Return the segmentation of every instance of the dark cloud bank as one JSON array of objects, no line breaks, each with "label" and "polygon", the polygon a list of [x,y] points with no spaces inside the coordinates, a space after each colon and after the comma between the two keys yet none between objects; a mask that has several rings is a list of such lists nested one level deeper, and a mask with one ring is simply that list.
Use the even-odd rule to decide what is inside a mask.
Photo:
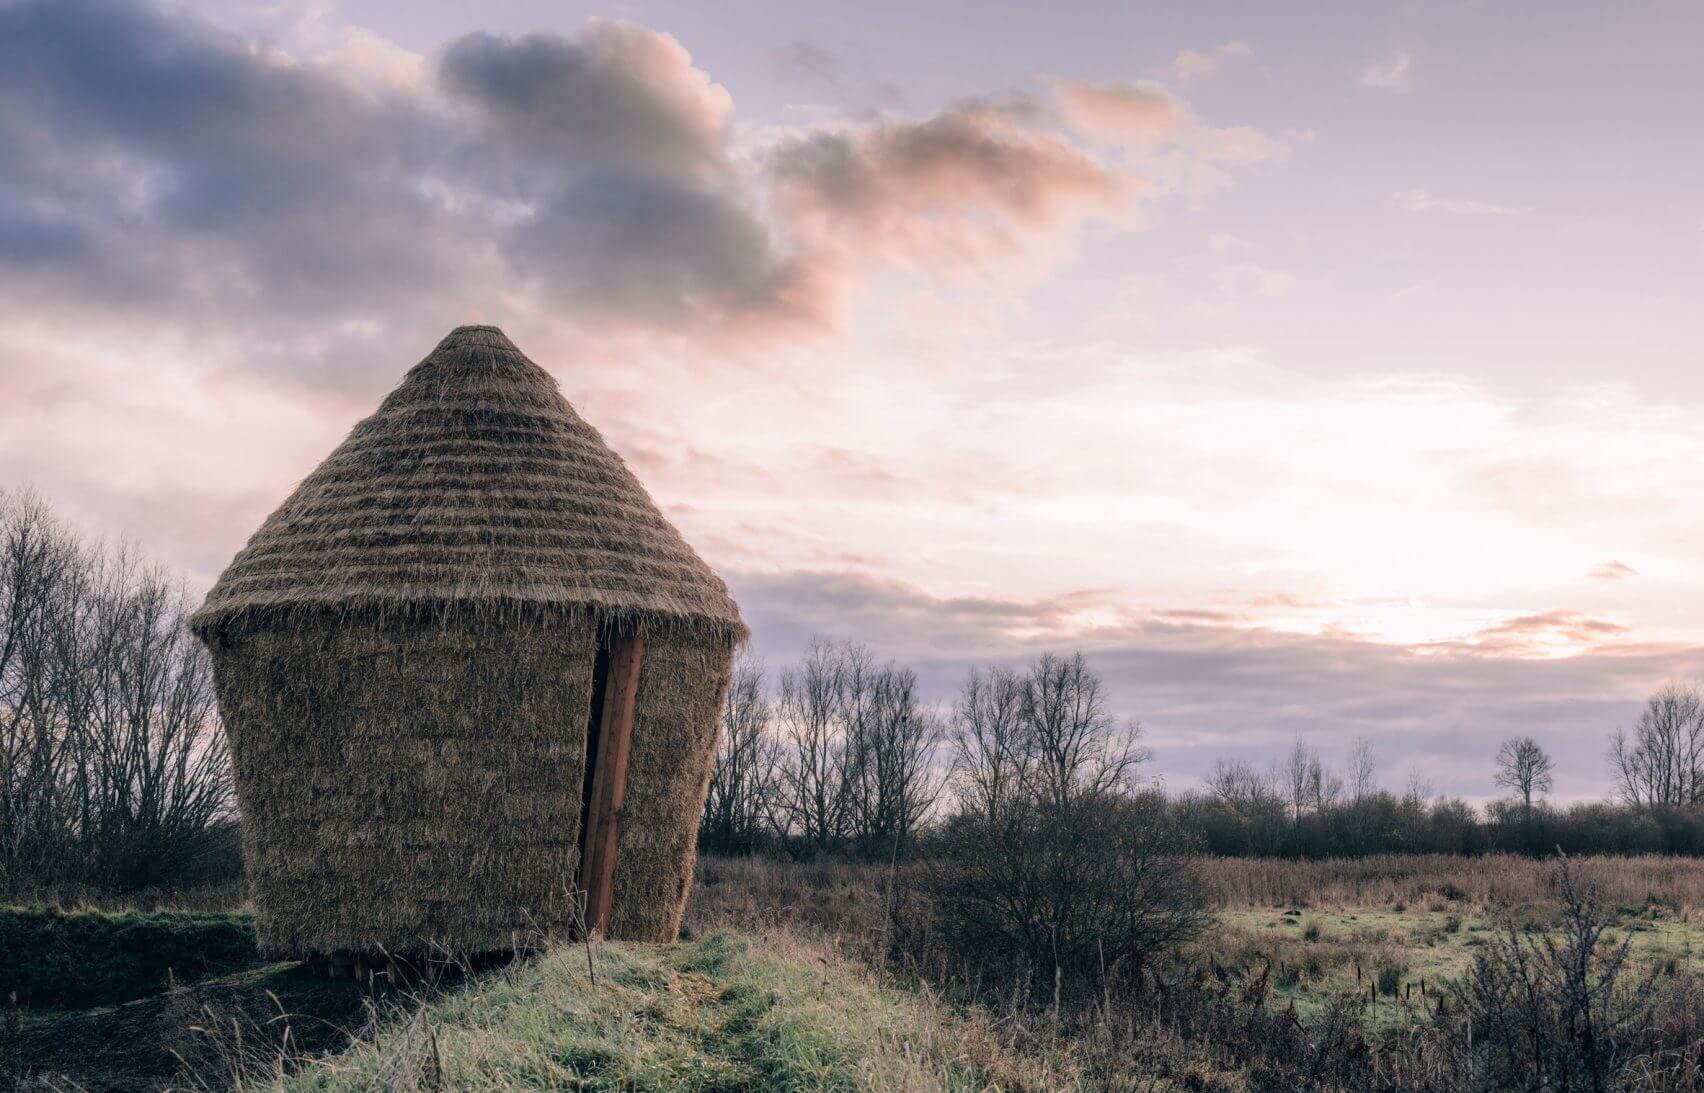
[{"label": "dark cloud bank", "polygon": [[470,306],[503,306],[489,279],[544,282],[550,295],[578,313],[645,322],[725,321],[741,310],[786,309],[787,259],[725,171],[726,111],[673,42],[632,26],[595,23],[576,41],[538,34],[513,41],[475,33],[453,44],[421,88],[363,84],[357,74],[276,56],[200,22],[120,0],[55,0],[0,5],[0,181],[0,272],[10,289],[47,301],[71,297],[125,314],[167,313],[184,326],[214,325],[235,314],[264,338],[291,320],[325,327],[344,317],[380,315],[398,327]]},{"label": "dark cloud bank", "polygon": [[[0,288],[42,310],[101,307],[112,322],[175,322],[208,341],[215,330],[241,330],[251,367],[271,361],[288,383],[368,389],[361,362],[396,332],[439,327],[445,313],[545,314],[583,322],[729,338],[793,336],[832,328],[863,262],[900,257],[894,239],[929,237],[934,252],[989,254],[988,240],[1053,219],[1057,202],[1115,194],[1116,174],[1061,135],[970,106],[864,131],[849,125],[783,135],[757,157],[733,155],[731,100],[672,38],[632,24],[595,20],[574,36],[466,34],[429,61],[419,82],[400,82],[341,63],[288,57],[196,19],[133,0],[14,0],[0,4]],[[329,339],[338,324],[369,331]]]},{"label": "dark cloud bank", "polygon": [[[1045,650],[1081,650],[1108,680],[1119,715],[1141,720],[1156,747],[1158,771],[1172,777],[1206,775],[1218,756],[1275,760],[1299,734],[1339,762],[1356,736],[1367,736],[1383,759],[1382,780],[1400,790],[1412,768],[1440,792],[1493,797],[1492,758],[1501,740],[1516,734],[1536,736],[1558,761],[1558,793],[1571,797],[1601,795],[1608,790],[1608,734],[1634,720],[1645,695],[1666,680],[1697,678],[1704,669],[1704,651],[1677,647],[1609,647],[1560,659],[1516,656],[1530,627],[1511,627],[1514,642],[1405,647],[1347,637],[1286,634],[1200,618],[1148,617],[1061,637],[1071,613],[1106,599],[1097,592],[1048,600],[935,597],[906,584],[847,573],[740,575],[732,583],[765,658],[784,665],[816,636],[861,641],[916,668],[930,694],[950,697],[973,664],[1020,664]],[[1582,620],[1565,612],[1521,621],[1577,630]]]}]

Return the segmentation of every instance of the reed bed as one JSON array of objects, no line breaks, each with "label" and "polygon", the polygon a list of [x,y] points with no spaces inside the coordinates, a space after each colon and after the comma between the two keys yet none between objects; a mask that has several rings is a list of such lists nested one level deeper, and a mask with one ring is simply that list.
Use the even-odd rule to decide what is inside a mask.
[{"label": "reed bed", "polygon": [[[1452,855],[1382,855],[1356,859],[1301,860],[1212,858],[1202,861],[1202,875],[1219,909],[1300,907],[1343,908],[1403,905],[1440,911],[1460,902],[1476,905],[1533,903],[1551,899],[1554,862],[1499,854],[1472,857]],[[1606,903],[1622,905],[1662,904],[1677,909],[1704,908],[1704,859],[1644,855],[1629,857],[1585,857],[1574,860],[1580,879]]]}]

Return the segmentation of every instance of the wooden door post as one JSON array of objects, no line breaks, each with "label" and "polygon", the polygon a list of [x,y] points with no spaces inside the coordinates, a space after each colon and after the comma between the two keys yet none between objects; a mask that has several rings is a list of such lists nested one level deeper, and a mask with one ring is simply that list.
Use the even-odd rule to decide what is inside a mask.
[{"label": "wooden door post", "polygon": [[585,927],[588,932],[607,933],[610,919],[620,823],[644,645],[643,631],[636,629],[630,633],[611,632],[609,639],[609,661],[587,818],[580,883],[586,894]]}]

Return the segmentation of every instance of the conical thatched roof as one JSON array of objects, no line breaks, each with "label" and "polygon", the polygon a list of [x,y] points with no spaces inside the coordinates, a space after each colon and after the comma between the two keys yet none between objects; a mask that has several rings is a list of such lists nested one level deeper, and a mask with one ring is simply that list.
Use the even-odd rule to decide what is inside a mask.
[{"label": "conical thatched roof", "polygon": [[743,638],[746,630],[724,584],[669,523],[624,463],[562,397],[553,378],[529,359],[495,326],[463,326],[452,331],[262,525],[216,583],[191,625],[206,636],[302,611],[439,616],[464,609],[505,611],[533,607],[586,606],[609,618],[641,618],[665,625],[704,629]]}]

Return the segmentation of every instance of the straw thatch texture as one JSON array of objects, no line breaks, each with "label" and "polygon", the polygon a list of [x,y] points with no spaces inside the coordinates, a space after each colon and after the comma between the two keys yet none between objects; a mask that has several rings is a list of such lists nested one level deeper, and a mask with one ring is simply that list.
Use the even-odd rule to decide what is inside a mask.
[{"label": "straw thatch texture", "polygon": [[648,638],[642,666],[613,885],[611,936],[644,941],[675,941],[694,871],[697,830],[707,789],[723,704],[731,673],[732,645],[663,634]]},{"label": "straw thatch texture", "polygon": [[579,604],[667,628],[694,628],[741,639],[746,632],[724,584],[670,525],[623,462],[563,399],[554,380],[493,327],[461,327],[449,334],[263,524],[217,582],[191,624],[201,634],[259,623],[273,625],[297,610],[369,608],[385,613],[504,611],[531,604]]},{"label": "straw thatch texture", "polygon": [[229,733],[242,813],[245,861],[261,944],[272,954],[297,957],[339,951],[404,954],[503,950],[563,931],[571,921],[570,882],[578,863],[581,781],[596,632],[590,613],[457,629],[427,623],[406,627],[347,619],[250,634],[222,648],[215,659],[218,696]]},{"label": "straw thatch texture", "polygon": [[190,624],[213,652],[220,709],[231,744],[247,865],[261,945],[274,954],[476,952],[517,948],[562,931],[571,919],[594,666],[601,628],[643,626],[646,636],[615,878],[614,936],[673,938],[692,871],[695,835],[734,647],[747,633],[724,584],[683,541],[622,462],[560,396],[554,381],[491,326],[454,330],[264,523],[221,577]]}]

